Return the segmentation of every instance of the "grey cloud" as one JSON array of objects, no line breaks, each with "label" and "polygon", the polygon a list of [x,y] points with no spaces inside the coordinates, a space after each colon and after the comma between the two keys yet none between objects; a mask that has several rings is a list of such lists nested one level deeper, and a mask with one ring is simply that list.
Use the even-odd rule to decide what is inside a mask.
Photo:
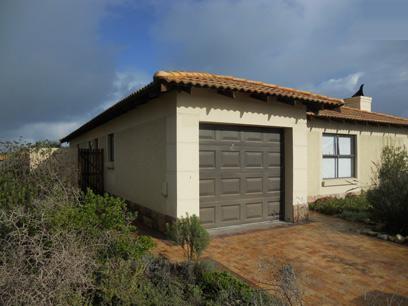
[{"label": "grey cloud", "polygon": [[[376,0],[371,1],[355,0],[334,1],[316,0],[266,1],[241,1],[220,0],[218,1],[181,1],[173,3],[168,8],[162,1],[156,8],[160,17],[154,33],[158,44],[165,51],[161,55],[162,66],[172,69],[201,70],[236,75],[289,86],[313,88],[325,94],[346,97],[353,93],[359,84],[352,89],[348,86],[340,86],[339,81],[348,82],[347,77],[357,73],[361,73],[360,81],[366,83],[367,93],[374,96],[374,110],[399,114],[408,114],[408,81],[406,75],[408,68],[408,40],[393,41],[394,38],[407,39],[408,21],[403,13],[408,10],[408,2],[392,0],[392,5]],[[337,87],[327,86],[330,80],[337,80]],[[377,34],[378,26],[373,27],[377,19],[382,28]],[[172,53],[165,46],[171,46]]]},{"label": "grey cloud", "polygon": [[105,14],[110,2],[93,0],[57,1],[53,0],[37,1],[6,0],[1,2],[0,13],[0,39],[2,46],[0,50],[0,127],[3,135],[14,135],[31,124],[50,122],[67,122],[87,116],[110,92],[115,74],[113,46],[105,45],[98,40],[98,27]]},{"label": "grey cloud", "polygon": [[126,3],[128,9],[138,10],[142,5],[148,5],[157,13],[150,34],[154,38],[157,68],[199,70],[228,74],[289,86],[312,89],[325,94],[343,97],[351,95],[361,82],[366,83],[366,92],[374,98],[374,110],[408,116],[408,41],[391,39],[407,39],[408,20],[406,14],[408,3],[404,0],[389,0],[385,5],[383,0],[344,0],[338,1],[316,0],[179,0],[172,1],[158,0],[151,1],[111,0],[44,0],[40,1],[2,0],[0,6],[0,137],[26,136],[32,138],[60,136],[133,89],[152,78],[130,67],[122,73],[115,71],[116,47],[101,42],[99,28],[101,21],[111,13],[110,7]]}]

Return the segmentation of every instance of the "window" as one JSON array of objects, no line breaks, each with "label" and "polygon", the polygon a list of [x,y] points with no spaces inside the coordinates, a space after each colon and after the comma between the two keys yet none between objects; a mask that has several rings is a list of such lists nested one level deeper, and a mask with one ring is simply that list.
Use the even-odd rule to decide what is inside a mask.
[{"label": "window", "polygon": [[331,134],[323,134],[322,148],[323,156],[322,171],[322,175],[323,179],[338,178],[349,178],[355,176],[355,140],[354,136]]},{"label": "window", "polygon": [[108,160],[109,162],[113,162],[114,160],[114,134],[109,134],[108,137]]},{"label": "window", "polygon": [[95,138],[94,141],[94,149],[98,149],[99,145],[98,144],[98,138]]}]

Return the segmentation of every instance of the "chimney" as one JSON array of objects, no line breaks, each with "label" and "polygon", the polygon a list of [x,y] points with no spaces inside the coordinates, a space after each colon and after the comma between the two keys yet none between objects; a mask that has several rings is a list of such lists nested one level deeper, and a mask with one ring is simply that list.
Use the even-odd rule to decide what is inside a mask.
[{"label": "chimney", "polygon": [[365,111],[371,112],[372,97],[365,96],[363,92],[363,88],[364,84],[362,84],[357,92],[350,98],[348,98],[344,99],[345,105],[346,106],[354,108]]}]

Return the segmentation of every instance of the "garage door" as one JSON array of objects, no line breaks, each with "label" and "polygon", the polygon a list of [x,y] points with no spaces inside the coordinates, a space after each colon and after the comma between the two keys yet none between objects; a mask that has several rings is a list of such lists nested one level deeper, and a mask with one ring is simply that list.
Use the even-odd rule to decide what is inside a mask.
[{"label": "garage door", "polygon": [[209,228],[279,219],[283,211],[282,207],[283,197],[283,138],[281,129],[235,126],[212,125],[202,124],[200,128],[200,218],[205,227]]}]

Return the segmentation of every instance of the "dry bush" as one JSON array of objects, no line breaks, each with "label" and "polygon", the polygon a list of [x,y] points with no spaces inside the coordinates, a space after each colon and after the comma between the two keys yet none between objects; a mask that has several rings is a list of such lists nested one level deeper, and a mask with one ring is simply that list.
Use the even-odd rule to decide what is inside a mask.
[{"label": "dry bush", "polygon": [[46,221],[40,217],[32,214],[21,206],[6,213],[2,211],[0,215],[1,234],[0,239],[0,304],[5,305],[62,305],[85,304],[87,291],[93,287],[93,272],[96,266],[95,257],[92,244],[84,244],[84,239],[72,234],[64,232],[50,232],[46,225]]},{"label": "dry bush", "polygon": [[[117,267],[124,271],[140,255],[146,253],[152,246],[152,241],[147,237],[134,235],[136,230],[131,224],[133,217],[125,208],[124,201],[118,198],[95,195],[90,191],[84,194],[60,177],[61,165],[52,148],[15,144],[7,145],[6,160],[0,164],[0,305],[75,305],[92,304],[100,287],[102,271],[109,264],[120,261],[120,265],[109,266],[108,272],[112,273]],[[138,284],[134,281],[131,287],[127,286],[130,279],[119,278],[108,278],[111,282],[106,281],[109,287],[116,282],[121,284],[122,288],[104,287],[104,294],[119,292],[124,295]],[[37,157],[34,162],[29,156],[33,154]],[[5,145],[0,144],[4,152]]]},{"label": "dry bush", "polygon": [[285,302],[289,305],[303,305],[303,293],[299,286],[295,271],[291,265],[287,263],[283,262],[279,260],[264,261],[259,264],[259,269],[262,274],[266,276],[266,279],[259,281],[260,285]]},{"label": "dry bush", "polygon": [[352,301],[355,305],[368,306],[403,306],[408,305],[408,297],[392,293],[383,292],[376,290],[368,292]]},{"label": "dry bush", "polygon": [[31,206],[41,202],[47,202],[51,205],[62,204],[79,201],[80,190],[70,182],[62,175],[63,169],[66,165],[62,160],[61,154],[55,154],[55,148],[41,146],[41,147],[15,142],[0,142],[0,147],[6,159],[0,163],[0,208],[5,209],[18,205]]},{"label": "dry bush", "polygon": [[[78,189],[62,180],[59,175],[60,164],[52,153],[53,148],[47,147],[40,147],[14,142],[0,143],[1,149],[6,158],[0,165],[0,305],[14,305],[27,304],[31,305],[84,304],[86,297],[86,292],[93,287],[93,273],[95,266],[94,242],[87,241],[87,237],[81,237],[74,233],[52,229],[49,225],[47,218],[49,212],[65,205],[72,205],[79,202],[80,193]],[[35,154],[38,158],[35,165],[31,163],[30,154]]]}]

